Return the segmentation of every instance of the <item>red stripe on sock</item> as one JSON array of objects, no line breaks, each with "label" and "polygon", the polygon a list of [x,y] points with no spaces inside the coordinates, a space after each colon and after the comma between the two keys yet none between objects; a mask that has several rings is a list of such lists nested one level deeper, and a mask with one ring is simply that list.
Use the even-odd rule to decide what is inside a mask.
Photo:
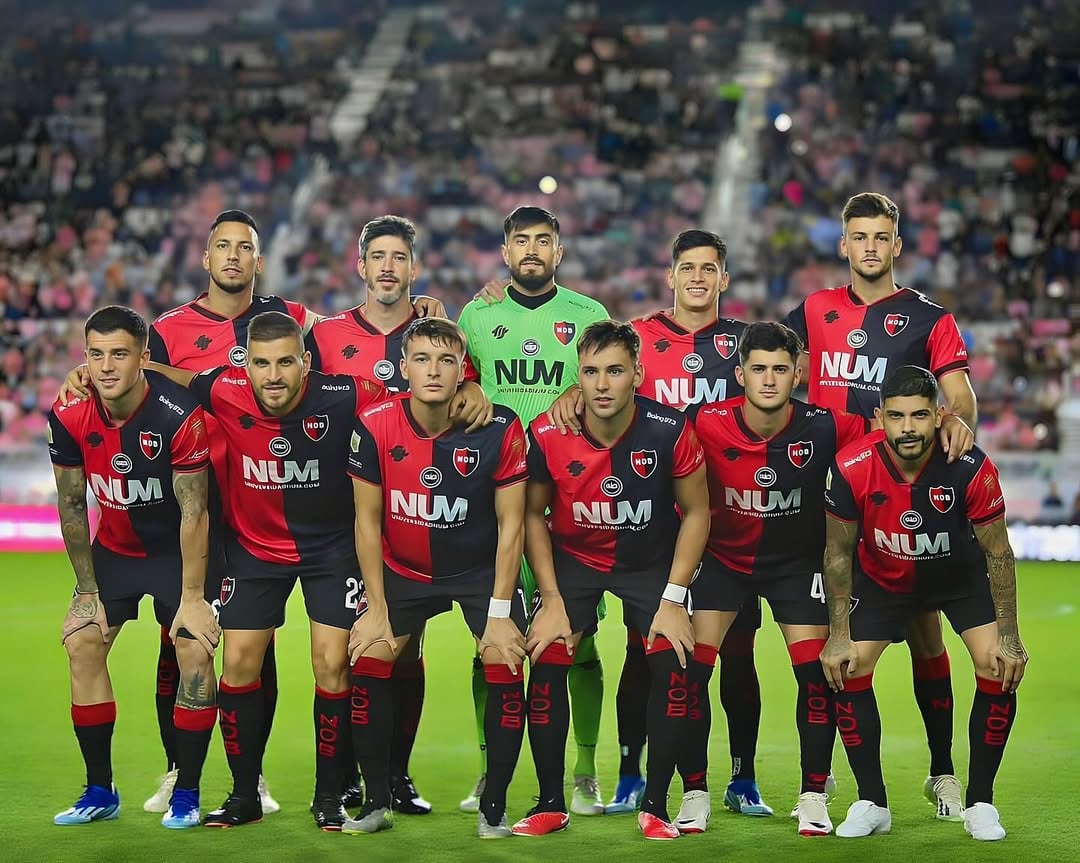
[{"label": "red stripe on sock", "polygon": [[947,678],[950,674],[950,661],[947,651],[943,651],[940,656],[929,658],[920,658],[912,657],[913,674],[916,679],[930,680]]},{"label": "red stripe on sock", "polygon": [[253,683],[240,686],[234,686],[222,681],[219,682],[219,692],[237,695],[244,694],[256,691],[262,688],[261,678],[257,678]]},{"label": "red stripe on sock", "polygon": [[1003,695],[1004,693],[1000,680],[992,680],[976,675],[975,679],[976,681],[977,690],[983,693],[993,695]]},{"label": "red stripe on sock", "polygon": [[511,672],[509,668],[504,664],[496,665],[484,665],[484,674],[486,682],[490,684],[498,684],[502,685],[515,684],[522,680],[521,671],[520,667],[517,673]]},{"label": "red stripe on sock", "polygon": [[719,654],[723,656],[745,656],[752,655],[754,649],[755,633],[729,632],[720,646]]},{"label": "red stripe on sock", "polygon": [[826,643],[826,639],[808,639],[792,643],[787,646],[792,665],[796,666],[818,661],[821,653]]},{"label": "red stripe on sock", "polygon": [[654,639],[651,649],[646,643],[645,648],[647,655],[653,655],[668,650],[675,650],[672,644],[665,636],[659,636]]},{"label": "red stripe on sock", "polygon": [[844,683],[844,690],[850,692],[860,692],[872,689],[873,673],[863,676],[847,679]]},{"label": "red stripe on sock", "polygon": [[316,696],[330,700],[343,700],[349,698],[352,690],[347,690],[340,692],[331,692],[316,686],[315,691]]},{"label": "red stripe on sock", "polygon": [[160,630],[160,639],[162,644],[166,644],[171,645],[172,641],[169,634],[169,628],[162,626]]},{"label": "red stripe on sock", "polygon": [[115,722],[117,713],[115,701],[105,702],[87,705],[71,704],[71,717],[74,725],[81,727],[97,726]]},{"label": "red stripe on sock", "polygon": [[217,707],[208,707],[193,709],[175,706],[173,712],[173,722],[176,729],[194,732],[204,732],[212,729],[217,722]]},{"label": "red stripe on sock", "polygon": [[376,658],[361,656],[352,667],[352,673],[358,676],[365,676],[382,679],[388,679],[392,676],[394,665],[392,662]]},{"label": "red stripe on sock", "polygon": [[715,666],[718,654],[718,647],[700,643],[695,643],[693,654],[693,661],[711,667]]},{"label": "red stripe on sock", "polygon": [[573,656],[567,652],[565,643],[555,642],[548,646],[537,660],[537,664],[548,664],[568,666],[573,665]]}]

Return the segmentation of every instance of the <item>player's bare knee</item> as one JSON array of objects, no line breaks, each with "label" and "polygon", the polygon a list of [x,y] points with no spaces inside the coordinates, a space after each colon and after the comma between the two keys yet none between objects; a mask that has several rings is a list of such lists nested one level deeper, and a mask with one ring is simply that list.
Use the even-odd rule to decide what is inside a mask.
[{"label": "player's bare knee", "polygon": [[349,666],[347,649],[344,645],[337,649],[327,645],[319,649],[313,648],[312,659],[312,668],[316,686],[327,691],[335,692],[342,691],[347,687],[349,679]]},{"label": "player's bare knee", "polygon": [[226,636],[223,665],[222,680],[231,686],[247,686],[259,679],[265,654],[265,647],[259,649],[256,645],[234,638],[230,647],[230,640]]},{"label": "player's bare knee", "polygon": [[905,636],[910,652],[917,658],[933,658],[941,655],[945,648],[940,615],[936,612],[922,614],[910,620],[905,629]]},{"label": "player's bare knee", "polygon": [[89,626],[71,634],[64,642],[72,673],[87,674],[92,674],[99,671],[105,667],[108,651],[108,647],[102,639],[100,631],[97,626]]},{"label": "player's bare knee", "polygon": [[182,637],[178,637],[175,644],[177,661],[182,678],[191,679],[193,675],[205,676],[213,673],[213,658],[200,643],[193,639]]}]

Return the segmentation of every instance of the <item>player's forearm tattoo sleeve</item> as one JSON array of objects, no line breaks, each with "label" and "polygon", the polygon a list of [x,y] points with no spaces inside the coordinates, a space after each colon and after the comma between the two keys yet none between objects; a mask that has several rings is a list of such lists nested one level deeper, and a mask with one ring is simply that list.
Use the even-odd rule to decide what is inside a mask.
[{"label": "player's forearm tattoo sleeve", "polygon": [[830,627],[832,631],[847,632],[851,599],[853,556],[857,539],[857,525],[832,518],[826,518],[826,544],[823,566],[823,576],[829,611]]},{"label": "player's forearm tattoo sleeve", "polygon": [[1005,519],[1000,518],[987,525],[975,528],[976,535],[983,549],[986,560],[992,599],[994,604],[999,631],[1003,636],[1017,634],[1017,607],[1015,559],[1008,537]]},{"label": "player's forearm tattoo sleeve", "polygon": [[[181,530],[186,525],[197,529],[201,526],[200,522],[207,516],[208,472],[204,470],[194,473],[174,473],[173,482],[173,488],[181,513]],[[208,554],[205,541],[202,545],[202,558]]]},{"label": "player's forearm tattoo sleeve", "polygon": [[178,707],[195,710],[213,706],[216,702],[216,690],[214,678],[212,673],[208,674],[197,671],[191,674],[190,678],[181,678],[180,685],[177,692],[176,703]]},{"label": "player's forearm tattoo sleeve", "polygon": [[76,577],[78,591],[82,593],[98,592],[98,587],[94,570],[90,542],[90,533],[87,509],[85,471],[81,468],[55,469],[58,498],[58,508],[64,545]]},{"label": "player's forearm tattoo sleeve", "polygon": [[183,564],[183,588],[186,595],[197,594],[202,595],[204,589],[209,545],[207,503],[208,472],[204,470],[194,473],[173,472],[173,488],[181,513],[180,533],[181,553]]}]

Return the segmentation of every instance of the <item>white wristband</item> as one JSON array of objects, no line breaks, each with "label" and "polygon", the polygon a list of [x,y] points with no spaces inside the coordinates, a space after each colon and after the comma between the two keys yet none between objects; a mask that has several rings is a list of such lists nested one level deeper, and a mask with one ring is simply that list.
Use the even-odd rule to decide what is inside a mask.
[{"label": "white wristband", "polygon": [[489,605],[488,616],[492,618],[506,619],[510,617],[511,609],[511,599],[497,599],[493,597],[489,601]]},{"label": "white wristband", "polygon": [[685,601],[688,589],[684,586],[668,582],[662,594],[662,599],[678,604],[682,605]]}]

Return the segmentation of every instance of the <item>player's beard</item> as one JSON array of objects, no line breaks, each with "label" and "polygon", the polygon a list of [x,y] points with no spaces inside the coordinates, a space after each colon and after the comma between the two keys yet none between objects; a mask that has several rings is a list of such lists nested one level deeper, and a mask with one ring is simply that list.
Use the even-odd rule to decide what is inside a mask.
[{"label": "player's beard", "polygon": [[267,399],[267,395],[264,389],[266,384],[260,385],[258,395],[260,404],[264,407],[273,412],[282,412],[286,407],[295,406],[294,404],[303,387],[303,378],[293,386],[287,381],[281,381],[285,386],[283,400],[276,404],[271,404]]},{"label": "player's beard", "polygon": [[[927,451],[932,444],[932,438],[928,440],[922,436],[903,436],[888,439],[890,447],[899,458],[906,461],[918,461]],[[913,442],[917,440],[922,444],[918,450],[912,453],[906,453],[900,448],[903,443]]]},{"label": "player's beard", "polygon": [[394,306],[410,294],[411,286],[411,280],[403,284],[399,283],[392,291],[378,286],[372,294],[372,298],[381,305],[388,306]]},{"label": "player's beard", "polygon": [[211,280],[216,287],[229,294],[236,295],[253,288],[253,280],[223,282],[211,274]]},{"label": "player's beard", "polygon": [[513,280],[525,291],[531,293],[538,293],[552,282],[554,275],[554,271],[549,272],[545,266],[541,264],[541,268],[532,273],[525,273],[520,265],[516,268],[512,267],[510,269]]},{"label": "player's beard", "polygon": [[868,272],[863,269],[861,263],[852,262],[851,266],[852,270],[864,280],[870,282],[875,282],[879,281],[887,276],[891,278],[893,268],[892,265],[892,258],[884,262],[882,268],[876,272]]}]

